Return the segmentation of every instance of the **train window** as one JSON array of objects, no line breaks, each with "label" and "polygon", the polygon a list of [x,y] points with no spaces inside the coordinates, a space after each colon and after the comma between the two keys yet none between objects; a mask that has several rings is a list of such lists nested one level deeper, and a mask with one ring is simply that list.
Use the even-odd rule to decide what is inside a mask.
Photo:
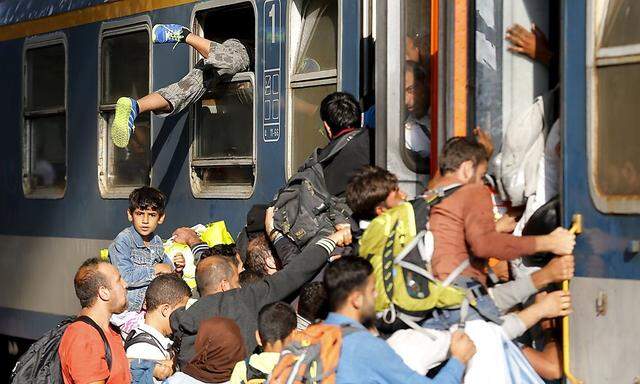
[{"label": "train window", "polygon": [[304,161],[315,147],[327,145],[327,141],[319,115],[319,106],[324,97],[338,89],[338,69],[339,65],[338,47],[339,43],[338,0],[296,0],[291,3],[289,47],[290,52],[289,103],[290,117],[288,147],[287,174],[291,175]]},{"label": "train window", "polygon": [[53,40],[26,43],[24,74],[24,108],[23,153],[23,190],[26,197],[35,198],[62,198],[66,188],[67,166],[66,80],[66,51],[64,38],[57,38]]},{"label": "train window", "polygon": [[137,99],[149,93],[150,87],[150,39],[149,28],[146,23],[122,28],[108,30],[103,33],[100,48],[100,90],[99,113],[99,186],[102,197],[115,198],[127,197],[133,188],[151,184],[151,122],[149,113],[142,114],[136,119],[134,132],[126,149],[115,147],[110,139],[109,128],[115,115],[115,103],[119,97],[127,96]]},{"label": "train window", "polygon": [[[193,142],[191,150],[191,185],[194,196],[201,198],[247,198],[251,196],[255,182],[256,159],[255,152],[255,107],[254,103],[255,85],[254,68],[253,63],[249,71],[236,74],[231,78],[225,78],[212,89],[207,91],[194,107],[195,111],[193,121]],[[196,7],[194,18],[194,32],[214,41],[222,42],[231,38],[239,39],[247,48],[252,62],[255,49],[255,17],[253,5],[246,1],[240,1],[235,4],[211,7],[207,2]],[[201,59],[198,55],[194,62]]]},{"label": "train window", "polygon": [[636,0],[610,0],[608,6],[604,27],[602,31],[602,47],[607,47],[620,46],[640,43],[640,28],[637,28],[637,21],[640,20],[640,3]]},{"label": "train window", "polygon": [[[638,204],[640,197],[640,158],[637,154],[637,149],[640,145],[640,132],[635,128],[640,116],[637,106],[637,101],[640,97],[640,59],[638,45],[637,20],[640,15],[640,5],[633,1],[618,0],[606,2],[607,8],[600,7],[594,14],[601,22],[594,25],[600,25],[600,33],[594,33],[593,62],[591,66],[591,103],[589,124],[591,132],[590,136],[591,154],[591,183],[597,207],[605,212],[626,213],[636,213],[640,210]],[[597,29],[589,28],[592,32]]]},{"label": "train window", "polygon": [[430,6],[431,0],[408,0],[404,8],[405,28],[405,64],[403,80],[404,88],[404,102],[405,106],[402,118],[400,141],[402,146],[401,151],[403,160],[408,168],[417,173],[428,173],[431,144],[430,71]]}]

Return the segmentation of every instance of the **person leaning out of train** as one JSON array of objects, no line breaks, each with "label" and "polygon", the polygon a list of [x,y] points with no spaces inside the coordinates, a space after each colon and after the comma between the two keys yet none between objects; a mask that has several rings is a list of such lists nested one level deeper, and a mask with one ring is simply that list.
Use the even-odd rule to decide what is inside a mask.
[{"label": "person leaning out of train", "polygon": [[158,225],[164,223],[166,198],[162,192],[154,188],[145,186],[134,190],[129,197],[129,207],[127,211],[127,216],[132,225],[121,231],[114,240],[109,247],[109,257],[112,264],[116,266],[128,286],[127,293],[129,304],[129,311],[140,311],[143,305],[146,289],[156,275],[174,272],[181,274],[185,264],[184,257],[180,254],[176,255],[172,261],[165,253],[161,238],[154,233]]},{"label": "person leaning out of train", "polygon": [[[96,258],[92,258],[85,261],[76,272],[74,279],[74,288],[82,308],[76,321],[69,325],[62,336],[58,350],[62,376],[65,384],[85,383],[102,384],[127,384],[131,382],[129,366],[121,336],[110,324],[109,320],[112,315],[124,312],[127,307],[127,296],[126,291],[127,285],[116,268],[109,263]],[[111,357],[109,363],[107,356]]]},{"label": "person leaning out of train", "polygon": [[191,296],[191,290],[184,280],[176,274],[163,274],[156,277],[150,284],[145,295],[146,311],[144,315],[144,322],[128,334],[125,343],[126,355],[130,362],[132,384],[159,383],[174,373],[173,366],[173,343],[170,338],[172,333],[169,319],[171,314],[178,308],[184,307]]}]

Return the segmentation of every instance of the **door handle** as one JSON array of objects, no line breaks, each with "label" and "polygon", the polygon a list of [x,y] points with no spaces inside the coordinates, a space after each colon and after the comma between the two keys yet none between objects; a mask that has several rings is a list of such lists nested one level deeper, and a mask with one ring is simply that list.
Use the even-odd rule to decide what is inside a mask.
[{"label": "door handle", "polygon": [[[571,372],[570,361],[570,339],[569,316],[564,316],[562,320],[562,326],[563,370],[568,381],[573,384],[582,384],[583,382],[575,377]],[[579,235],[582,231],[583,223],[581,214],[574,214],[572,218],[572,225],[569,231],[574,234]],[[565,292],[569,292],[569,280],[562,281],[562,290]]]}]

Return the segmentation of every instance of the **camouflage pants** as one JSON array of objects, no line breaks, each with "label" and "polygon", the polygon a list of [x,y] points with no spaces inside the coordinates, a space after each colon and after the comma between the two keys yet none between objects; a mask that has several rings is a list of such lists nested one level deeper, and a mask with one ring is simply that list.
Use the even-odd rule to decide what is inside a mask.
[{"label": "camouflage pants", "polygon": [[248,69],[250,64],[247,50],[237,39],[229,39],[222,43],[211,42],[208,58],[199,60],[191,71],[179,81],[155,91],[171,104],[171,111],[167,113],[158,113],[162,117],[177,114],[202,97],[208,90],[212,90],[220,80],[231,77],[237,73]]}]

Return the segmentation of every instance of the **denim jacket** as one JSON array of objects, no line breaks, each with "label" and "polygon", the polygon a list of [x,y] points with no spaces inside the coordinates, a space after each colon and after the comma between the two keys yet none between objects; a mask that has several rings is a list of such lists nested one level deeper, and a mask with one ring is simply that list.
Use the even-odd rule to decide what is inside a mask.
[{"label": "denim jacket", "polygon": [[109,247],[109,256],[111,263],[117,267],[122,277],[127,283],[128,310],[133,311],[140,311],[142,307],[147,286],[155,276],[154,269],[154,264],[165,263],[173,266],[172,262],[164,252],[163,244],[159,236],[155,235],[146,247],[142,238],[137,232],[133,226],[131,226],[121,231]]}]

